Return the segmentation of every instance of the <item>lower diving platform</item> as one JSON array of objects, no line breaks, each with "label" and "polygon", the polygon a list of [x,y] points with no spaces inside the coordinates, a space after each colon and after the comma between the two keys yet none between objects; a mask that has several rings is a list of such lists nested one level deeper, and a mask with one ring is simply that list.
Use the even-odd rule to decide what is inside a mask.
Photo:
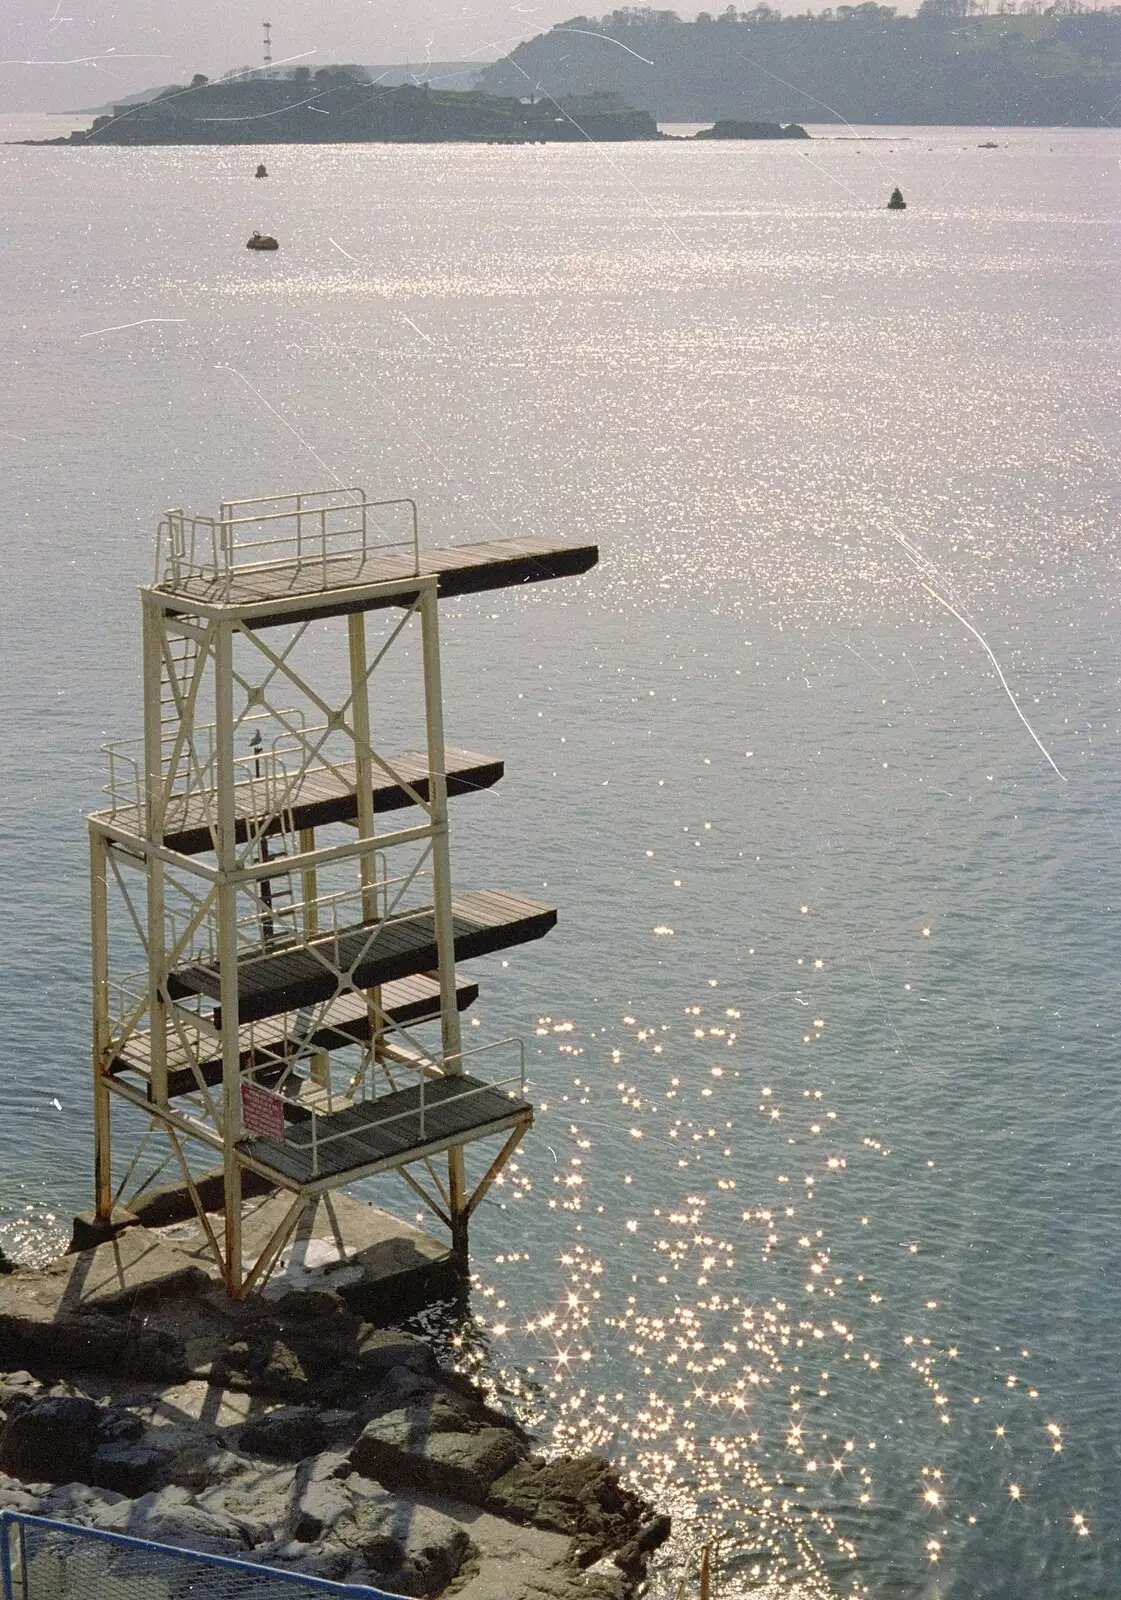
[{"label": "lower diving platform", "polygon": [[310,1194],[405,1165],[482,1138],[509,1131],[511,1149],[533,1122],[532,1105],[522,1097],[524,1089],[514,1093],[465,1074],[423,1077],[416,1085],[352,1104],[334,1112],[306,1114],[285,1131],[283,1139],[257,1135],[244,1138],[237,1148],[248,1164],[283,1187]]},{"label": "lower diving platform", "polygon": [[[427,908],[360,924],[333,934],[269,953],[240,959],[237,970],[239,1024],[323,1003],[344,989],[369,989],[439,967],[434,909]],[[451,903],[455,962],[487,954],[541,938],[556,925],[556,910],[505,891],[479,890],[456,896]],[[201,996],[219,1002],[222,989],[217,963],[192,963],[173,970],[167,977],[168,992],[174,1001]],[[220,1007],[212,1014],[215,1027],[221,1027]]]},{"label": "lower diving platform", "polygon": [[[246,1066],[254,1069],[288,1062],[315,1052],[327,1052],[369,1042],[371,1035],[370,1008],[365,993],[349,990],[317,1009],[306,1024],[299,1012],[273,1017],[240,1030],[241,1056]],[[172,1029],[167,1041],[167,1092],[171,1100],[194,1093],[199,1087],[199,1079],[210,1088],[222,1082],[223,1066],[218,1040],[200,1034],[197,1040],[181,1037],[178,1029]],[[384,985],[379,1004],[386,1023],[398,1029],[440,1017],[440,988],[436,975],[422,973]],[[113,1060],[111,1075],[141,1080],[151,1100],[151,1036],[147,1030],[137,1030],[123,1042]],[[456,976],[456,1003],[461,1013],[478,999],[479,984]]]}]

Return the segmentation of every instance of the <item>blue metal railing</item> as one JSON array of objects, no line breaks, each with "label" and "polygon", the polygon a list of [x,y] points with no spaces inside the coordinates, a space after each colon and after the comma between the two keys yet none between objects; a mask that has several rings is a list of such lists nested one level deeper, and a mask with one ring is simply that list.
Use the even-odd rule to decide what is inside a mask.
[{"label": "blue metal railing", "polygon": [[[52,1567],[54,1578],[41,1583],[35,1576],[36,1559],[58,1554],[59,1546],[67,1546],[66,1553],[107,1547],[143,1558],[147,1573],[188,1580],[196,1576],[208,1586],[197,1593],[215,1597],[260,1594],[293,1600],[325,1594],[351,1600],[402,1600],[399,1596],[369,1586],[348,1584],[215,1554],[204,1553],[121,1534],[14,1511],[0,1510],[0,1595],[3,1600],[94,1600],[79,1573],[80,1588],[70,1588],[65,1575],[65,1560]],[[99,1600],[111,1600],[113,1581],[109,1574],[98,1588]]]}]

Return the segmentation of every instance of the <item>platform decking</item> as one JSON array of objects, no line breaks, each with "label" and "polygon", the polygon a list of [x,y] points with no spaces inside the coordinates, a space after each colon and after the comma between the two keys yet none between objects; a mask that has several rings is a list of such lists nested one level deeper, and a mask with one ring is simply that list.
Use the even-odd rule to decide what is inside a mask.
[{"label": "platform decking", "polygon": [[[311,768],[295,779],[284,803],[283,816],[271,816],[264,825],[265,835],[279,834],[286,826],[301,829],[356,821],[358,809],[355,761]],[[181,854],[192,855],[213,849],[217,801],[215,791],[203,791],[173,797],[168,805],[163,834],[163,845]],[[503,778],[504,762],[468,750],[448,749],[445,753],[447,795],[451,797],[488,789]],[[263,786],[254,780],[235,785],[236,837],[242,843],[261,829],[263,820],[256,812]],[[430,774],[427,754],[407,752],[387,759],[394,773],[427,801]],[[414,805],[414,799],[400,783],[385,775],[380,768],[372,792],[375,814]],[[97,818],[143,837],[145,828],[144,809],[136,805],[94,814]]]},{"label": "platform decking", "polygon": [[[327,1001],[340,989],[339,973],[349,973],[349,986],[365,989],[438,968],[434,911],[428,906],[415,912],[357,925],[333,935],[238,963],[239,1022],[247,1022]],[[556,910],[505,891],[477,890],[452,899],[454,958],[457,962],[543,937],[557,922]],[[220,978],[217,964],[193,963],[173,970],[168,977],[168,991],[174,1000],[198,995],[220,1000]],[[221,1026],[220,1008],[214,1012],[215,1025]]]},{"label": "platform decking", "polygon": [[[270,1018],[241,1030],[241,1054],[258,1066],[317,1051],[337,1050],[353,1043],[366,1043],[370,1033],[369,1007],[364,992],[351,991],[334,998],[316,1018],[311,1031],[295,1034],[300,1014]],[[422,973],[384,985],[381,995],[381,1008],[397,1026],[414,1025],[440,1015],[440,991],[437,977]],[[211,1087],[221,1082],[223,1069],[220,1052],[200,1060],[189,1054],[176,1029],[171,1031],[167,1047],[168,1095],[172,1099],[195,1091],[199,1084],[190,1062],[195,1059],[204,1082]],[[140,1030],[130,1036],[113,1063],[113,1074],[130,1073],[144,1081],[151,1097],[151,1036],[148,1030]],[[457,1009],[464,1011],[478,998],[479,985],[456,976]],[[217,1041],[200,1040],[200,1048],[218,1051]]]},{"label": "platform decking", "polygon": [[519,1122],[532,1123],[532,1107],[525,1101],[465,1074],[424,1080],[423,1126],[420,1109],[421,1086],[400,1090],[316,1118],[314,1151],[310,1121],[300,1121],[282,1141],[256,1136],[243,1140],[239,1148],[254,1162],[280,1175],[291,1186],[337,1185],[341,1180],[401,1166],[409,1161],[510,1128]]},{"label": "platform decking", "polygon": [[[437,576],[439,597],[446,598],[583,574],[599,561],[596,545],[562,545],[538,536],[523,536],[420,551],[416,567],[411,555],[354,553],[257,567],[232,568],[229,574],[190,577],[156,586],[168,615],[191,615],[193,606],[252,609],[251,626],[258,628],[408,604],[416,592],[398,589],[388,594],[348,594],[378,584],[397,584],[414,576]],[[267,608],[274,600],[284,608],[273,612]],[[306,596],[306,607],[297,603]]]}]

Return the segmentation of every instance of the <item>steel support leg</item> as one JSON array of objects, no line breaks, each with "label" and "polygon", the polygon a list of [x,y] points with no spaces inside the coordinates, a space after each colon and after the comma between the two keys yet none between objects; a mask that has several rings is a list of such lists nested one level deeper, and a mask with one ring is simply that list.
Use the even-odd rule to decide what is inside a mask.
[{"label": "steel support leg", "polygon": [[[440,989],[443,1065],[446,1074],[462,1074],[461,1025],[455,990],[455,960],[444,734],[436,585],[432,584],[421,597],[420,604],[429,771],[429,810],[433,830],[432,845],[434,912]],[[465,1269],[468,1250],[468,1206],[463,1147],[454,1147],[448,1155],[450,1216],[453,1251]]]},{"label": "steel support leg", "polygon": [[[368,657],[364,613],[354,613],[347,618],[352,714],[354,732],[357,826],[359,839],[373,841],[375,834],[375,817],[373,799],[374,766],[372,755]],[[377,862],[373,842],[370,849],[359,857],[363,918],[368,923],[378,915]],[[380,1051],[381,988],[370,991],[368,1006],[371,1059],[378,1059]]]},{"label": "steel support leg", "polygon": [[233,626],[219,621],[215,633],[215,703],[217,751],[217,856],[221,877],[217,886],[223,1090],[223,1129],[225,1276],[227,1293],[234,1298],[242,1298],[242,1187],[237,1145],[243,1133],[239,1036],[237,889],[225,876],[237,870],[233,685]]},{"label": "steel support leg", "polygon": [[107,881],[107,842],[103,834],[91,827],[90,839],[93,1035],[95,1172],[95,1208],[98,1219],[109,1221],[113,1207],[110,1092],[105,1080],[110,1063],[108,1059],[110,1034]]}]

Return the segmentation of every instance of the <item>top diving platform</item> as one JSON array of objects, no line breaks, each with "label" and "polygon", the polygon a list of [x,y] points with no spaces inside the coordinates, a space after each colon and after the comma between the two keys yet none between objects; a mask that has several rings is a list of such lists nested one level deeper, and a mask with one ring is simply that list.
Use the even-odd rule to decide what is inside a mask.
[{"label": "top diving platform", "polygon": [[[232,557],[244,547],[227,544],[223,561],[197,566],[188,560],[174,561],[166,577],[150,592],[160,600],[167,615],[212,615],[233,610],[257,629],[410,604],[419,592],[408,587],[410,578],[436,579],[439,598],[443,599],[579,575],[591,569],[598,561],[597,545],[565,545],[535,535],[424,549],[415,543],[373,547],[364,542],[357,548],[332,549],[326,537],[310,550],[304,537],[296,554],[289,554],[293,537],[286,533],[282,558],[242,563]],[[194,537],[179,535],[179,548],[194,547]],[[185,522],[181,513],[169,513],[180,530]],[[286,512],[282,514],[289,523],[298,513]],[[252,518],[254,532],[262,519]]]}]

